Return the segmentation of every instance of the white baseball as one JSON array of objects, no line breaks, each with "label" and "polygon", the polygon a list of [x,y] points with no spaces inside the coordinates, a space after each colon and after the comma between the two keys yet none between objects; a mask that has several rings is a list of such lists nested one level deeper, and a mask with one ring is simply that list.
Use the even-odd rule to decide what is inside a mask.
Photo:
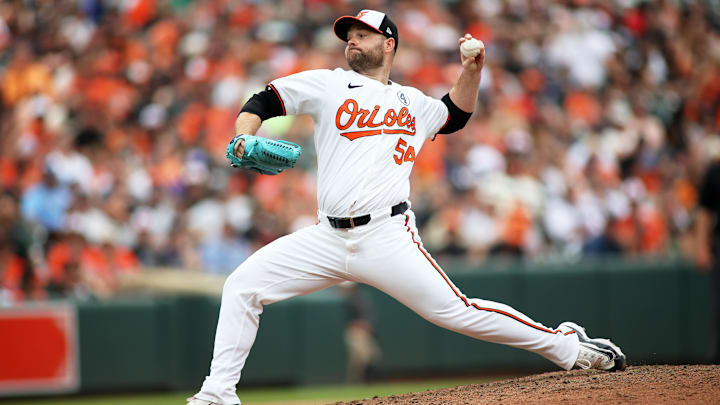
[{"label": "white baseball", "polygon": [[483,42],[474,38],[465,41],[461,44],[460,49],[463,56],[470,58],[474,57],[479,55],[484,46]]}]

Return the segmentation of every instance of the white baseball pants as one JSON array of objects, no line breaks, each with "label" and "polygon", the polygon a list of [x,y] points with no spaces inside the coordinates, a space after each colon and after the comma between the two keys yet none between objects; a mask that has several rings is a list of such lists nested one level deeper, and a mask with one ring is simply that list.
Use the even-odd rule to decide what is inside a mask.
[{"label": "white baseball pants", "polygon": [[325,216],[320,214],[320,223],[300,230],[276,240],[260,249],[237,268],[228,278],[224,286],[210,373],[196,397],[224,404],[240,404],[236,389],[244,364],[255,339],[264,305],[320,290],[347,280],[368,284],[388,294],[434,324],[474,338],[524,349],[537,353],[565,369],[571,369],[579,353],[578,336],[545,327],[507,305],[479,299],[469,299],[456,287],[424,248],[418,235],[412,210],[390,218],[389,207],[385,213],[373,214],[371,223],[351,229],[333,229]]}]

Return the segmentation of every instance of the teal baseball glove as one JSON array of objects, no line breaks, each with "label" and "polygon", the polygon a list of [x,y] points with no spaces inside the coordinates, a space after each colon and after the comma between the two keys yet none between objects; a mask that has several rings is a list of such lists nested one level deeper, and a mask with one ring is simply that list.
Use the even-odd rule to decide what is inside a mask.
[{"label": "teal baseball glove", "polygon": [[[226,157],[231,161],[231,166],[249,169],[262,174],[277,175],[286,169],[294,167],[295,164],[302,151],[302,147],[294,143],[281,140],[276,140],[245,134],[237,135],[230,141],[226,151]],[[242,157],[238,158],[235,154],[235,146],[240,139],[244,140],[244,151]]]}]

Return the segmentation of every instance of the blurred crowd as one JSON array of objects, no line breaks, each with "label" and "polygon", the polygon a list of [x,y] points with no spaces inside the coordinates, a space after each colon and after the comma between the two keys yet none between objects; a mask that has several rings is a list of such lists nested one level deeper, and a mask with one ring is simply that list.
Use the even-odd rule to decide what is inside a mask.
[{"label": "blurred crowd", "polygon": [[265,122],[258,135],[287,139],[305,146],[298,167],[275,177],[230,169],[224,155],[236,116],[245,101],[272,79],[307,69],[345,67],[343,44],[331,31],[334,19],[369,7],[387,12],[399,26],[400,40],[391,79],[439,98],[450,89],[460,71],[457,39],[466,32],[484,41],[487,51],[477,111],[463,131],[427,142],[414,165],[411,199],[426,246],[438,257],[456,256],[479,261],[495,255],[542,258],[605,254],[644,255],[691,255],[693,221],[697,206],[697,185],[708,162],[720,154],[720,1],[680,0],[447,0],[443,1],[243,0],[6,0],[0,4],[0,304],[62,295],[83,298],[112,296],[118,289],[118,275],[152,267],[174,267],[227,275],[257,248],[280,236],[316,221],[316,186],[312,120],[306,117],[278,117]]}]

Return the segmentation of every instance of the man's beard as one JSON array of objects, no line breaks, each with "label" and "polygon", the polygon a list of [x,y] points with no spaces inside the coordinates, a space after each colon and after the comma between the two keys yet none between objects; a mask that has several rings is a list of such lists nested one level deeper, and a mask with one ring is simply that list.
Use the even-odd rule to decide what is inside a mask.
[{"label": "man's beard", "polygon": [[381,46],[378,46],[365,52],[361,50],[355,51],[348,51],[346,55],[346,59],[351,69],[356,72],[361,73],[381,67],[383,64],[383,55]]}]

